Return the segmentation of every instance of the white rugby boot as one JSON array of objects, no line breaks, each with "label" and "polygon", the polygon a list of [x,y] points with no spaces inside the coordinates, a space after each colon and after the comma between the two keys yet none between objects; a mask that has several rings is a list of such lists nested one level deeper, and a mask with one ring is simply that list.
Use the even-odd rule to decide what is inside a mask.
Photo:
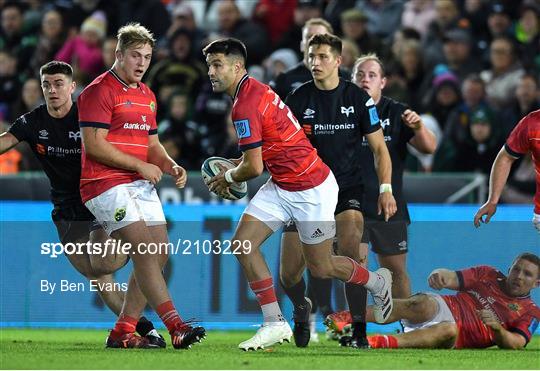
[{"label": "white rugby boot", "polygon": [[378,275],[381,280],[382,278],[382,284],[379,289],[371,292],[374,301],[373,312],[376,323],[384,323],[389,317],[392,312],[393,308],[392,291],[392,274],[389,269],[384,268],[380,268],[373,273]]},{"label": "white rugby boot", "polygon": [[261,325],[261,326],[253,337],[239,344],[239,348],[245,351],[263,349],[277,343],[281,344],[285,341],[290,342],[293,333],[288,323],[279,321],[278,323],[269,323]]}]

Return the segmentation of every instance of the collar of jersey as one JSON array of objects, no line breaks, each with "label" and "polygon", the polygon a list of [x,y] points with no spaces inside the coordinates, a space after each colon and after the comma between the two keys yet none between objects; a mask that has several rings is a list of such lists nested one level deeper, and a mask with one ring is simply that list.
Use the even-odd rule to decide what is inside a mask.
[{"label": "collar of jersey", "polygon": [[249,77],[248,73],[247,75],[246,73],[239,82],[237,86],[233,97],[233,102],[236,99],[243,84]]},{"label": "collar of jersey", "polygon": [[[129,88],[131,87],[122,79],[120,77],[112,68],[107,72],[110,72],[124,87]],[[137,84],[138,86],[139,88],[139,84]]]}]

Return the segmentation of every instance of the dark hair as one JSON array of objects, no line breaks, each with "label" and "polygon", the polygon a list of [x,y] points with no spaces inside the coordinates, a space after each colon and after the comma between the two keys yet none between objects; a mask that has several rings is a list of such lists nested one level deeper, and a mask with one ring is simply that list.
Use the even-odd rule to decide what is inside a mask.
[{"label": "dark hair", "polygon": [[331,50],[337,55],[341,55],[342,51],[342,42],[340,38],[334,35],[330,34],[315,34],[309,39],[308,43],[308,47],[314,45],[329,45]]},{"label": "dark hair", "polygon": [[63,74],[67,76],[72,80],[73,75],[73,71],[72,67],[68,64],[64,62],[60,61],[51,61],[41,66],[40,71],[40,77],[46,74],[52,75],[53,74]]},{"label": "dark hair", "polygon": [[526,71],[521,77],[520,80],[528,79],[533,80],[533,81],[537,87],[540,85],[538,78],[533,72]]},{"label": "dark hair", "polygon": [[237,39],[233,38],[222,38],[214,41],[207,45],[203,50],[203,55],[206,56],[209,54],[216,54],[220,53],[226,56],[230,55],[242,58],[245,65],[247,58],[247,50],[245,44],[241,41]]},{"label": "dark hair", "polygon": [[485,87],[485,83],[483,79],[481,78],[479,74],[475,73],[470,73],[472,74],[467,75],[463,82],[464,83],[467,81],[480,84]]},{"label": "dark hair", "polygon": [[514,260],[512,264],[512,267],[517,261],[522,260],[526,260],[532,263],[537,266],[538,270],[537,278],[540,278],[540,259],[536,254],[528,252],[526,252],[517,256]]},{"label": "dark hair", "polygon": [[25,10],[25,6],[18,1],[11,0],[13,1],[6,1],[2,7],[0,11],[0,13],[4,11],[5,9],[10,8],[16,8],[22,16]]}]

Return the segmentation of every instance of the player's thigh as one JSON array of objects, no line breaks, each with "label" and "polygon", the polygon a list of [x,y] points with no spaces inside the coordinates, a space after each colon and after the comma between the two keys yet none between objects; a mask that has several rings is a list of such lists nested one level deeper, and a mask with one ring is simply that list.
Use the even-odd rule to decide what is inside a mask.
[{"label": "player's thigh", "polygon": [[326,180],[318,186],[307,190],[296,192],[281,191],[280,194],[286,205],[292,218],[295,222],[301,240],[303,244],[312,245],[317,245],[329,239],[332,240],[336,232],[336,227],[334,214],[337,202],[337,197],[339,189],[333,173],[331,171]]},{"label": "player's thigh", "polygon": [[302,249],[302,242],[301,242],[297,231],[293,224],[292,226],[287,226],[282,234],[280,256],[280,277],[283,283],[287,286],[289,286],[299,281],[305,269],[305,262]]},{"label": "player's thigh", "polygon": [[370,227],[369,234],[373,251],[380,256],[402,255],[408,252],[408,244],[407,221],[390,221],[386,222],[382,221],[376,221],[372,223],[369,223]]},{"label": "player's thigh", "polygon": [[[66,257],[77,271],[86,277],[91,278],[94,276],[86,246],[83,246],[89,241],[89,233],[90,221],[84,220],[92,217],[88,212],[82,205],[72,205],[65,207],[55,207],[51,214],[52,219],[57,229],[58,235],[60,240],[64,246],[68,245],[81,246],[70,253],[66,253]],[[88,215],[82,213],[84,212],[88,213]]]},{"label": "player's thigh", "polygon": [[377,257],[380,266],[386,268],[390,270],[395,274],[407,274],[406,267],[407,257],[407,253],[399,253],[401,254],[390,255],[386,255],[378,254]]},{"label": "player's thigh", "polygon": [[252,215],[244,213],[241,217],[236,230],[232,238],[233,245],[240,243],[242,247],[249,243],[251,249],[249,250],[253,251],[257,250],[270,235],[274,233],[274,230],[265,222]]}]

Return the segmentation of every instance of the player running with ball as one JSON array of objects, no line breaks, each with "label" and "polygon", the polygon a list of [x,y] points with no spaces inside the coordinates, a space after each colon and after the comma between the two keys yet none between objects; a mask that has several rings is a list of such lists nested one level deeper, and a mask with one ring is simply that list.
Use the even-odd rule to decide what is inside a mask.
[{"label": "player running with ball", "polygon": [[332,243],[335,232],[334,211],[337,203],[338,187],[333,174],[328,167],[318,156],[292,113],[275,92],[265,85],[248,76],[245,67],[247,52],[244,44],[234,38],[215,40],[203,49],[209,69],[208,74],[214,91],[228,93],[233,99],[232,119],[234,123],[243,155],[236,168],[221,172],[209,181],[210,190],[222,195],[232,183],[245,181],[260,176],[265,165],[272,177],[258,192],[245,209],[232,240],[250,241],[252,248],[250,252],[237,256],[252,289],[256,295],[263,313],[264,323],[253,337],[238,345],[245,350],[262,348],[290,339],[292,332],[282,314],[276,297],[272,278],[260,249],[263,242],[274,232],[291,220],[295,221],[302,243],[302,249],[308,267],[315,276],[338,279],[366,287],[374,296],[376,306],[374,312],[382,322],[391,314],[391,282],[376,273],[370,272],[350,258],[332,255]]}]

